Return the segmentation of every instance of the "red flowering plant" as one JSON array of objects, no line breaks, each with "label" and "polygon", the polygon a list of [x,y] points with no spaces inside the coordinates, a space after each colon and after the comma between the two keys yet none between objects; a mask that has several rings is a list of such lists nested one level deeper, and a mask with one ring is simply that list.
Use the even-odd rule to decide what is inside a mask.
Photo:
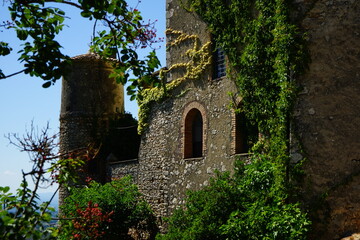
[{"label": "red flowering plant", "polygon": [[74,230],[73,234],[70,239],[80,240],[89,239],[101,239],[101,237],[105,235],[106,224],[112,222],[111,216],[115,213],[113,211],[109,212],[104,212],[96,202],[95,204],[91,201],[89,201],[87,207],[84,209],[77,205],[76,213],[75,211],[72,222]]},{"label": "red flowering plant", "polygon": [[103,239],[130,239],[129,232],[143,233],[151,238],[155,236],[157,229],[154,216],[149,206],[143,199],[136,185],[132,183],[132,178],[128,176],[123,178],[112,181],[103,185],[94,181],[90,181],[87,186],[80,188],[73,188],[61,207],[62,214],[61,225],[59,232],[59,239],[96,239],[96,237]]}]

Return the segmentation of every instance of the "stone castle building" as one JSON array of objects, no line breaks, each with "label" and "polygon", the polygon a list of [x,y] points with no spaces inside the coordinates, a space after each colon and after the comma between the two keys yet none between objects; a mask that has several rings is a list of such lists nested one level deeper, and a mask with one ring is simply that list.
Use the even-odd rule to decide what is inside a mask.
[{"label": "stone castle building", "polygon": [[[91,53],[75,57],[72,73],[64,78],[61,111],[61,151],[68,151],[86,146],[86,144],[100,139],[111,131],[113,135],[106,143],[112,145],[101,152],[99,160],[91,163],[88,170],[100,181],[131,174],[146,198],[158,216],[169,216],[173,209],[183,203],[185,190],[190,189],[197,189],[208,184],[209,177],[213,175],[215,170],[232,170],[236,155],[246,160],[248,148],[244,142],[246,138],[245,130],[242,124],[243,116],[236,114],[228,106],[231,101],[241,105],[241,98],[230,99],[228,92],[238,92],[235,83],[227,78],[224,73],[226,63],[221,51],[216,51],[213,62],[202,74],[200,79],[184,81],[171,91],[172,96],[161,102],[151,104],[147,127],[140,138],[136,137],[135,128],[131,123],[119,126],[117,117],[124,111],[122,86],[116,85],[112,79],[108,79],[109,66]],[[308,70],[297,81],[302,87],[294,112],[294,134],[298,136],[304,151],[300,152],[297,148],[291,150],[292,161],[296,162],[307,157],[304,167],[305,173],[301,195],[313,221],[314,239],[338,239],[348,234],[360,231],[360,65],[360,0],[293,0],[293,18],[308,35],[308,44],[311,60]],[[205,24],[194,14],[186,11],[180,7],[176,0],[167,0],[167,28],[191,35],[196,35],[200,47],[211,41],[211,36]],[[167,67],[190,61],[184,53],[193,47],[191,40],[169,48],[167,55]],[[167,74],[167,82],[175,81],[186,73],[176,69]],[[167,40],[171,42],[176,37],[170,35]],[[125,139],[120,136],[127,136],[132,140]],[[111,139],[117,139],[115,143],[111,143]]]}]

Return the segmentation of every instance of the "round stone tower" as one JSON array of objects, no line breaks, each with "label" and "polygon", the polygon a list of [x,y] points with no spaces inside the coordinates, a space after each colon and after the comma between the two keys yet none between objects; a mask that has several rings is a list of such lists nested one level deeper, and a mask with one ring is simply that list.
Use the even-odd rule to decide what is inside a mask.
[{"label": "round stone tower", "polygon": [[[98,55],[91,53],[72,57],[72,63],[67,73],[63,78],[62,85],[61,107],[60,120],[60,150],[62,154],[67,154],[88,148],[90,145],[96,148],[101,148],[104,137],[109,131],[110,122],[115,119],[124,114],[124,100],[123,85],[116,83],[114,79],[108,78],[112,70],[111,62],[101,59]],[[106,156],[102,156],[101,151],[98,157],[89,161],[86,165],[83,177],[88,176],[100,182],[106,181]],[[60,194],[60,204],[66,194],[63,190]]]},{"label": "round stone tower", "polygon": [[111,63],[102,59],[97,55],[93,53],[88,53],[86,54],[77,56],[72,58],[72,64],[67,74],[63,79],[62,89],[61,118],[68,116],[90,116],[104,116],[124,113],[124,104],[123,87],[121,84],[117,84],[114,79],[108,78],[112,70]]}]

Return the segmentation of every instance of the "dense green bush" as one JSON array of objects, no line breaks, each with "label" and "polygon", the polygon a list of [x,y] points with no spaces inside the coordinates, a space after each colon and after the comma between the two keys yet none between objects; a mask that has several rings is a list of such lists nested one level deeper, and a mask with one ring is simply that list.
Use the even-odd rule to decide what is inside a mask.
[{"label": "dense green bush", "polygon": [[156,236],[158,240],[197,239],[276,239],[306,239],[306,235],[310,223],[302,212],[297,204],[287,203],[283,200],[286,196],[281,195],[275,179],[277,167],[271,162],[264,160],[258,160],[252,164],[246,166],[239,164],[236,169],[236,173],[232,176],[228,173],[218,173],[217,177],[211,179],[210,184],[202,190],[189,192],[185,208],[177,209],[169,220],[168,234]]},{"label": "dense green bush", "polygon": [[[87,236],[81,228],[77,227],[80,222],[88,225],[97,230],[100,239],[130,239],[128,233],[130,228],[138,234],[145,234],[150,239],[156,232],[155,219],[149,206],[142,198],[136,185],[132,184],[131,177],[124,177],[124,178],[107,183],[103,185],[94,181],[90,181],[89,185],[83,188],[74,188],[70,196],[65,199],[65,204],[61,207],[63,220],[61,221],[62,229],[60,232],[60,239],[94,239],[85,237],[81,238],[78,236]],[[89,213],[96,212],[98,218],[94,218],[94,214]],[[102,218],[105,214],[108,218]]]}]

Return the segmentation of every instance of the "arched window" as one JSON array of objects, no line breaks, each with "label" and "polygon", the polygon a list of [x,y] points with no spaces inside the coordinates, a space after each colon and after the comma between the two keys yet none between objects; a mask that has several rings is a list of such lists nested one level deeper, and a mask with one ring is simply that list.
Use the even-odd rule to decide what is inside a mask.
[{"label": "arched window", "polygon": [[198,109],[194,108],[193,108],[186,114],[184,124],[184,158],[192,158],[201,157],[203,156],[204,134],[204,126],[203,118],[201,113]]}]

